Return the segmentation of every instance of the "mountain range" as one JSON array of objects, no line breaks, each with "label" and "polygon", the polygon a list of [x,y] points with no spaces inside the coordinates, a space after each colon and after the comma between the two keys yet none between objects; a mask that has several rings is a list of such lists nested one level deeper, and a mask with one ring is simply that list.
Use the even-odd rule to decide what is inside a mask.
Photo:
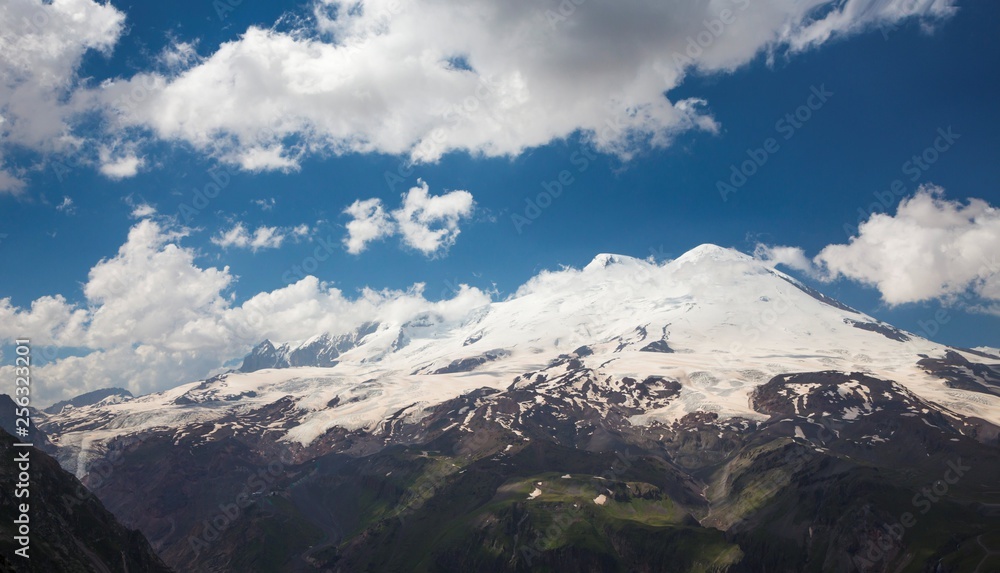
[{"label": "mountain range", "polygon": [[121,391],[104,392],[37,413],[49,453],[87,485],[125,527],[140,530],[166,564],[178,571],[987,571],[1000,569],[997,519],[1000,514],[1000,357],[993,348],[949,348],[863,314],[740,252],[704,244],[665,264],[604,253],[584,267],[540,273],[508,298],[460,315],[429,312],[401,321],[370,321],[296,341],[261,341],[235,370],[138,398]]}]

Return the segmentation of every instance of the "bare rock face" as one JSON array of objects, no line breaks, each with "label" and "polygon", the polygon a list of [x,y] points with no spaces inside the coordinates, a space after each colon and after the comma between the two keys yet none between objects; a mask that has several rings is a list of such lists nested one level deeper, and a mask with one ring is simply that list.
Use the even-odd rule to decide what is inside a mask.
[{"label": "bare rock face", "polygon": [[[61,468],[56,461],[37,448],[13,447],[17,439],[0,429],[0,482],[6,485],[0,496],[0,529],[3,533],[0,543],[0,571],[8,572],[35,571],[111,571],[116,572],[141,571],[169,573],[170,569],[159,559],[142,533],[123,526],[81,482]],[[20,515],[19,506],[24,503],[29,504],[29,560],[14,553],[21,546],[14,541],[15,531],[13,521]],[[28,463],[31,478],[28,498],[15,498],[11,485],[18,481],[22,463]],[[15,462],[15,455],[28,457],[29,462]]]}]

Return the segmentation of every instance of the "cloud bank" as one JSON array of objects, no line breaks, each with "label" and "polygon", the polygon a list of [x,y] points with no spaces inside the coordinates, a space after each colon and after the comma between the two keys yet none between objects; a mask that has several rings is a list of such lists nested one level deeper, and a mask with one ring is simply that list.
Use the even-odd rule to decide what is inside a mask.
[{"label": "cloud bank", "polygon": [[[278,341],[301,340],[321,332],[344,333],[369,320],[403,323],[426,311],[450,317],[460,316],[490,301],[489,295],[477,289],[460,285],[451,299],[432,302],[423,297],[424,284],[417,284],[406,290],[362,290],[353,298],[311,276],[274,291],[258,293],[242,304],[234,304],[232,290],[235,279],[228,268],[200,267],[196,250],[183,246],[187,232],[150,219],[137,222],[116,254],[93,265],[83,286],[83,301],[74,304],[61,295],[37,298],[28,308],[14,306],[9,298],[0,299],[0,342],[9,343],[18,337],[30,337],[39,357],[45,347],[58,347],[73,354],[33,368],[34,389],[39,405],[102,387],[123,386],[138,394],[161,390],[202,377],[245,354],[253,345],[266,338]],[[12,366],[0,367],[0,376],[13,377]]]},{"label": "cloud bank", "polygon": [[11,150],[25,148],[44,153],[72,153],[81,147],[82,137],[73,130],[74,116],[80,110],[67,100],[80,86],[78,72],[82,58],[89,51],[108,53],[112,50],[123,30],[125,15],[109,4],[101,4],[88,0],[54,0],[47,4],[39,0],[8,0],[0,4],[0,143],[0,193],[21,193],[26,185],[20,169],[6,164],[3,159]]},{"label": "cloud bank", "polygon": [[[110,51],[123,31],[124,15],[111,6],[87,0],[13,0],[0,9],[0,96],[5,144],[46,152],[77,147],[84,138],[100,140],[99,149],[120,151],[92,159],[109,178],[132,176],[146,164],[141,144],[158,140],[184,143],[202,153],[250,171],[298,169],[302,158],[312,155],[379,152],[431,163],[450,151],[487,156],[516,156],[525,150],[579,133],[601,151],[625,157],[643,149],[667,146],[680,132],[718,130],[705,102],[697,97],[672,101],[666,94],[692,72],[727,73],[763,54],[768,58],[784,57],[866,29],[917,19],[928,27],[954,13],[954,0],[712,0],[703,2],[644,0],[622,4],[611,0],[520,2],[470,1],[459,5],[438,0],[315,0],[312,16],[289,29],[251,27],[210,54],[198,54],[196,42],[179,42],[154,59],[148,72],[82,84],[77,77],[81,56],[89,50]],[[0,188],[13,193],[24,187],[17,170],[0,171]],[[86,132],[74,118],[96,113],[103,117],[101,133]],[[20,22],[39,13],[48,24],[34,29]]]}]

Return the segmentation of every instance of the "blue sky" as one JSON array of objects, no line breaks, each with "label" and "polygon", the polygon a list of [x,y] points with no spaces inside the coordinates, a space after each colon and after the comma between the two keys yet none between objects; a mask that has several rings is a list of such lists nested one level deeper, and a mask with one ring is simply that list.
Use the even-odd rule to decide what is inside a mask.
[{"label": "blue sky", "polygon": [[[188,122],[168,137],[155,109],[135,124],[117,128],[92,107],[67,119],[68,131],[85,141],[80,149],[9,139],[0,155],[21,188],[0,195],[0,262],[7,271],[0,292],[22,315],[39,296],[62,295],[68,308],[94,305],[83,294],[92,266],[115,255],[140,220],[135,207],[147,204],[163,229],[188,229],[174,241],[194,254],[199,269],[228,267],[234,279],[223,291],[228,304],[236,306],[255,294],[285,288],[293,271],[329,242],[329,257],[307,272],[353,296],[363,287],[401,289],[424,282],[426,299],[450,298],[461,283],[509,294],[541,269],[585,265],[596,253],[611,252],[666,260],[706,241],[752,253],[760,245],[795,247],[809,262],[792,264],[768,251],[757,251],[817,288],[880,319],[951,345],[1000,347],[1000,318],[985,275],[974,280],[945,264],[960,285],[922,291],[890,290],[886,276],[914,270],[857,271],[862,248],[838,258],[814,259],[826,246],[847,244],[855,227],[898,178],[906,187],[888,202],[889,216],[923,184],[936,184],[934,208],[959,208],[973,197],[1000,206],[998,87],[1000,43],[995,32],[1000,6],[990,2],[956,2],[957,10],[928,15],[889,15],[878,21],[845,24],[826,39],[797,49],[807,36],[731,50],[741,55],[690,70],[665,92],[668,101],[703,100],[696,108],[714,120],[714,128],[668,124],[669,143],[639,136],[621,153],[621,141],[603,141],[587,128],[590,115],[574,131],[563,124],[535,133],[525,126],[511,153],[493,153],[510,142],[502,132],[490,141],[462,140],[433,159],[410,164],[411,154],[388,142],[359,149],[292,133],[281,141],[299,146],[294,168],[249,168],[234,156],[242,151],[199,141]],[[169,82],[209,60],[225,42],[238,41],[250,26],[315,35],[316,41],[335,44],[350,34],[341,30],[324,37],[312,21],[314,4],[244,2],[219,17],[212,2],[111,4],[126,22],[108,50],[85,50],[59,97],[68,102],[74,92],[99,92],[103,80],[134,81],[138,74],[158,73]],[[402,196],[420,179],[433,197],[464,189],[474,197],[474,209],[455,207],[454,228],[461,230],[429,254],[403,244],[403,233],[367,243],[361,254],[349,254],[342,244],[350,218],[343,211],[356,200],[379,199],[387,214],[400,206]],[[251,233],[263,225],[287,236],[279,248],[222,247],[213,240],[240,223]],[[723,197],[718,185],[771,137],[778,145],[741,187]],[[98,165],[115,162],[94,154],[101,148],[142,158],[138,169],[109,177]],[[942,131],[957,134],[925,169],[903,165],[933,146]],[[529,204],[564,172],[573,180],[537,214]],[[564,96],[567,109],[592,78],[584,63]],[[227,182],[203,209],[184,211],[214,180]],[[169,65],[163,54],[190,43],[199,56]],[[805,31],[837,7],[819,3],[802,25]],[[797,128],[778,121],[817,101]],[[470,48],[469,74],[493,60]],[[561,27],[586,16],[584,3]],[[385,86],[397,97],[407,86]],[[703,22],[693,21],[691,35],[700,33]],[[822,89],[825,101],[809,97]]]}]

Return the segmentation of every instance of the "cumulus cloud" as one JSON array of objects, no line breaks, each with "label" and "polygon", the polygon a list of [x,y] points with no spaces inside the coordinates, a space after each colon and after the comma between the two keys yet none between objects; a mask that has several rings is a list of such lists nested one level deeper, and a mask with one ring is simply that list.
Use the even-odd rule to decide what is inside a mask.
[{"label": "cumulus cloud", "polygon": [[935,299],[948,299],[969,291],[985,299],[1000,300],[1000,210],[979,199],[971,199],[965,203],[945,199],[942,188],[924,185],[913,197],[900,202],[895,215],[875,214],[859,227],[858,234],[848,244],[826,246],[814,260],[824,268],[828,278],[844,277],[877,287],[888,304],[897,304]]},{"label": "cumulus cloud", "polygon": [[[90,51],[109,53],[122,33],[125,15],[109,3],[100,3],[89,0],[9,0],[0,4],[0,123],[0,158],[4,157],[4,151],[16,147],[47,153],[71,153],[82,149],[82,140],[73,130],[74,116],[82,111],[72,97],[76,90],[82,87],[77,74],[83,56]],[[0,172],[0,189],[17,190],[17,179],[9,170]]]},{"label": "cumulus cloud", "polygon": [[[435,161],[447,152],[460,151],[489,156],[509,156],[579,132],[599,149],[626,157],[643,148],[667,146],[680,131],[719,129],[700,97],[671,101],[664,94],[680,85],[692,68],[706,73],[729,72],[761,55],[792,54],[874,26],[891,25],[913,18],[932,23],[954,13],[954,0],[714,0],[709,2],[611,1],[522,3],[475,0],[458,6],[438,0],[316,0],[313,17],[290,31],[253,27],[201,58],[189,44],[164,53],[172,68],[109,80],[79,99],[107,112],[108,123],[116,133],[137,128],[163,140],[183,141],[208,154],[251,171],[297,169],[302,158],[312,154],[376,152],[407,155],[414,161]],[[138,89],[146,96],[141,99],[128,97]]]},{"label": "cumulus cloud", "polygon": [[[701,97],[670,101],[665,95],[695,69],[705,73],[730,72],[764,53],[770,58],[819,46],[833,38],[915,19],[929,27],[955,12],[954,0],[717,0],[702,2],[642,0],[625,5],[609,0],[528,3],[473,0],[460,6],[438,0],[313,0],[313,16],[278,29],[254,26],[209,54],[198,54],[195,42],[175,41],[134,76],[80,80],[80,61],[88,51],[110,53],[124,30],[125,15],[110,4],[87,0],[9,0],[0,10],[0,192],[17,193],[25,187],[18,168],[3,160],[14,146],[46,154],[78,154],[113,180],[133,176],[146,165],[142,146],[160,140],[184,142],[205,154],[250,171],[295,171],[305,156],[375,152],[409,156],[412,160],[434,162],[446,153],[460,151],[489,156],[509,156],[578,133],[601,150],[627,157],[644,148],[667,146],[682,131],[719,129]],[[123,145],[125,151],[101,157],[99,150]],[[94,132],[94,113],[102,117],[100,132]]]},{"label": "cumulus cloud", "polygon": [[846,243],[826,246],[811,261],[796,247],[758,247],[758,257],[815,274],[828,282],[842,277],[877,288],[886,304],[894,305],[938,299],[946,303],[953,303],[963,296],[970,295],[972,303],[964,303],[969,310],[1000,314],[1000,218],[1000,210],[980,199],[970,199],[964,202],[947,199],[941,187],[927,185],[920,188],[915,195],[900,202],[894,215],[876,213],[860,225],[857,234]]},{"label": "cumulus cloud", "polygon": [[120,180],[132,177],[138,174],[139,170],[144,166],[145,160],[130,152],[118,155],[108,148],[102,148],[99,153],[99,171],[108,178],[114,180]]},{"label": "cumulus cloud", "polygon": [[431,255],[447,249],[454,244],[460,232],[458,222],[472,214],[474,203],[472,194],[463,190],[455,190],[439,196],[430,196],[426,182],[420,181],[418,186],[411,188],[403,197],[403,205],[392,214],[404,243],[426,255]]},{"label": "cumulus cloud", "polygon": [[463,190],[456,190],[437,196],[430,195],[427,183],[418,179],[418,185],[404,193],[401,207],[387,214],[380,199],[357,200],[343,211],[353,219],[346,225],[348,233],[343,242],[349,253],[358,254],[364,251],[369,243],[399,234],[403,244],[419,251],[425,255],[432,256],[444,252],[454,244],[460,232],[459,222],[472,214],[474,203],[472,194]]},{"label": "cumulus cloud", "polygon": [[262,249],[279,248],[283,243],[286,237],[285,232],[275,227],[259,226],[251,234],[241,221],[227,231],[223,231],[211,238],[211,242],[223,248],[248,248],[255,252]]},{"label": "cumulus cloud", "polygon": [[[18,337],[30,337],[34,345],[74,349],[73,355],[34,367],[38,403],[56,400],[101,387],[123,386],[138,394],[156,391],[204,376],[246,353],[253,345],[266,338],[278,341],[304,339],[319,332],[344,333],[371,319],[401,324],[424,312],[436,312],[447,318],[460,316],[490,301],[488,294],[462,285],[451,299],[433,302],[424,298],[422,283],[405,290],[379,291],[364,289],[354,299],[310,276],[279,289],[257,294],[239,306],[234,303],[231,290],[235,280],[228,268],[199,267],[197,251],[183,245],[187,232],[148,219],[137,222],[116,254],[95,264],[84,284],[82,301],[72,303],[63,296],[40,296],[27,307],[15,307],[9,298],[0,299],[0,341],[8,343]],[[0,367],[0,376],[13,376],[10,366]]]},{"label": "cumulus cloud", "polygon": [[44,296],[33,301],[28,309],[17,308],[12,306],[10,298],[0,299],[0,315],[3,319],[0,325],[0,339],[9,340],[26,337],[26,333],[31,333],[31,340],[37,345],[56,345],[73,346],[84,336],[84,326],[87,320],[87,312],[83,309],[73,308],[62,295]]},{"label": "cumulus cloud", "polygon": [[358,254],[364,251],[369,243],[390,236],[395,233],[395,226],[386,213],[380,199],[374,198],[364,200],[357,200],[347,207],[343,212],[353,218],[346,226],[348,234],[343,241],[348,252],[352,254]]},{"label": "cumulus cloud", "polygon": [[92,268],[83,290],[86,300],[94,307],[89,311],[90,322],[85,342],[89,348],[153,341],[182,347],[188,344],[180,332],[174,332],[172,327],[193,321],[199,316],[223,308],[225,303],[220,294],[233,280],[227,269],[201,269],[194,264],[195,252],[179,247],[176,242],[187,235],[187,230],[171,230],[149,219],[138,222],[130,231],[127,240],[114,257],[101,261]]}]

